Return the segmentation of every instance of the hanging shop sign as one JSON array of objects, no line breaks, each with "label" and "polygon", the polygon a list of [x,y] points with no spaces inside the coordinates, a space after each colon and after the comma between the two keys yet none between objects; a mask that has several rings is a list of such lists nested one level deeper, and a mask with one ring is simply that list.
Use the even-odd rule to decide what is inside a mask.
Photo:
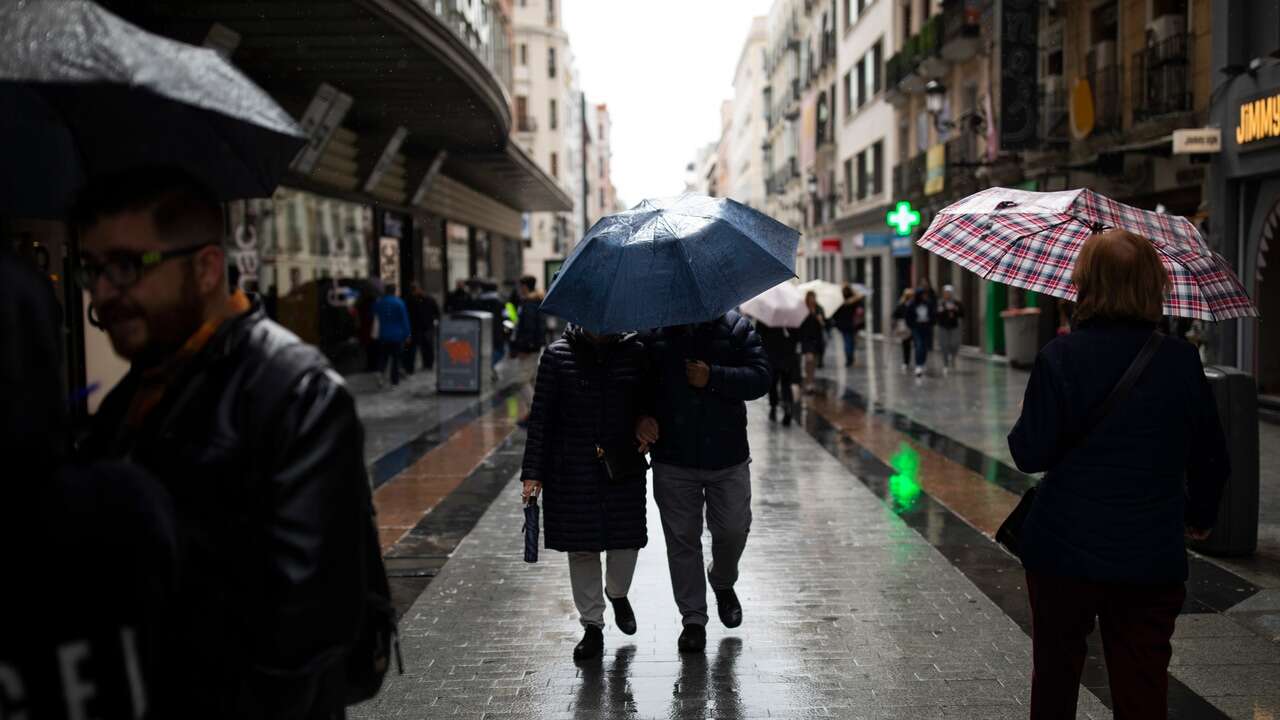
[{"label": "hanging shop sign", "polygon": [[932,195],[941,193],[945,190],[946,180],[946,145],[939,143],[930,147],[926,154],[926,179],[924,187],[924,195]]},{"label": "hanging shop sign", "polygon": [[920,223],[921,219],[920,213],[912,208],[910,203],[906,201],[900,201],[895,204],[895,209],[886,215],[886,223],[893,228],[898,236],[909,236]]},{"label": "hanging shop sign", "polygon": [[1026,150],[1038,147],[1039,141],[1038,125],[1040,116],[1038,79],[1040,8],[1039,0],[1002,0],[999,4],[1000,50],[999,138],[1000,148],[1008,150]]},{"label": "hanging shop sign", "polygon": [[1172,136],[1172,150],[1174,154],[1192,154],[1217,153],[1221,151],[1221,128],[1187,128],[1173,131]]},{"label": "hanging shop sign", "polygon": [[1239,150],[1247,151],[1275,145],[1280,139],[1280,93],[1274,91],[1244,101],[1237,107],[1235,129],[1235,142]]},{"label": "hanging shop sign", "polygon": [[403,126],[398,126],[365,182],[363,189],[367,192],[373,191],[381,181],[383,177],[393,164],[408,134],[408,130]]},{"label": "hanging shop sign", "polygon": [[842,252],[842,240],[838,237],[831,237],[829,238],[824,238],[820,241],[821,247],[821,251],[825,253],[833,253],[838,254]]},{"label": "hanging shop sign", "polygon": [[326,83],[321,83],[300,121],[300,125],[309,138],[308,144],[301,149],[291,165],[292,169],[303,174],[309,174],[313,169],[322,152],[350,109],[353,101],[351,96]]}]

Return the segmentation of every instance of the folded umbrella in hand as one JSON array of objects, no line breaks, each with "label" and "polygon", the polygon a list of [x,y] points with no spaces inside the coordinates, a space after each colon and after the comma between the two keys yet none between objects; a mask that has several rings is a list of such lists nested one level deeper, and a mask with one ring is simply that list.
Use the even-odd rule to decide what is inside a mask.
[{"label": "folded umbrella in hand", "polygon": [[528,563],[536,563],[538,559],[538,547],[540,516],[536,497],[532,497],[524,506],[524,560]]}]

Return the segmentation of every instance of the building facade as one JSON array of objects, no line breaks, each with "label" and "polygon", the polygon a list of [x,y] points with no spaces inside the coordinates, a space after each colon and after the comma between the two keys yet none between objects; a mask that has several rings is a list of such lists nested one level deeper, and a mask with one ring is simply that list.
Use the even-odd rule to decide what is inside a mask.
[{"label": "building facade", "polygon": [[765,176],[762,144],[765,140],[766,124],[766,108],[764,104],[763,91],[766,84],[765,61],[768,19],[762,16],[753,19],[750,30],[741,50],[735,72],[729,136],[728,161],[729,187],[725,195],[751,207],[763,210],[765,203]]}]

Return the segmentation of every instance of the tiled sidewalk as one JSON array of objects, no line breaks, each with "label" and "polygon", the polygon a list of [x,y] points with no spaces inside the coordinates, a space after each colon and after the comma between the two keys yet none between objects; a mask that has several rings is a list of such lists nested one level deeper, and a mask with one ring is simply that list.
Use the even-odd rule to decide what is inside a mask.
[{"label": "tiled sidewalk", "polygon": [[[1025,718],[1030,668],[1028,636],[941,554],[885,505],[803,429],[770,427],[759,404],[751,406],[755,520],[738,587],[745,606],[745,625],[732,632],[711,621],[706,656],[681,657],[674,647],[680,624],[671,596],[656,508],[650,503],[650,544],[642,554],[632,595],[641,627],[634,638],[607,629],[605,661],[576,668],[569,653],[579,637],[563,555],[546,551],[537,566],[522,563],[518,488],[512,481],[401,622],[408,674],[391,678],[379,698],[352,711],[356,718],[805,718]],[[1094,696],[1082,691],[1080,717],[1110,717]]]}]

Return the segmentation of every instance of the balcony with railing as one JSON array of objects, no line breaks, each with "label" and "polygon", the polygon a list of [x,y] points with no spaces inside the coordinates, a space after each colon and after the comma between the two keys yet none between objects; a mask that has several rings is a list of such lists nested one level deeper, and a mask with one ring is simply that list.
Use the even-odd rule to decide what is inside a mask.
[{"label": "balcony with railing", "polygon": [[1135,122],[1141,122],[1164,115],[1188,112],[1194,110],[1190,82],[1189,62],[1191,36],[1181,33],[1152,44],[1133,55],[1132,72],[1132,82],[1133,118]]},{"label": "balcony with railing", "polygon": [[984,3],[979,0],[944,0],[942,12],[942,42],[941,53],[944,58],[952,62],[963,62],[975,56],[981,47],[981,21]]},{"label": "balcony with railing", "polygon": [[983,163],[984,158],[979,149],[977,134],[962,130],[945,142],[946,166],[946,185],[943,193],[952,197],[959,197],[975,192],[980,188],[975,168]]},{"label": "balcony with railing", "polygon": [[919,198],[923,193],[926,169],[926,153],[920,153],[906,161],[895,165],[892,178],[894,199]]},{"label": "balcony with railing", "polygon": [[785,194],[788,186],[800,177],[798,158],[793,156],[789,158],[766,179],[766,187],[768,194]]},{"label": "balcony with railing", "polygon": [[1087,77],[1093,95],[1095,131],[1117,131],[1121,129],[1122,123],[1120,84],[1122,68],[1117,64],[1099,68],[1090,73]]},{"label": "balcony with railing", "polygon": [[926,22],[920,32],[910,38],[902,49],[886,61],[886,86],[891,92],[895,90],[911,93],[922,92],[927,78],[939,76],[946,70],[947,64],[941,53],[943,32],[943,15],[935,15]]},{"label": "balcony with railing", "polygon": [[1071,139],[1070,132],[1068,94],[1060,82],[1051,88],[1043,86],[1039,94],[1038,105],[1040,114],[1038,128],[1042,150],[1050,151],[1069,144]]}]

